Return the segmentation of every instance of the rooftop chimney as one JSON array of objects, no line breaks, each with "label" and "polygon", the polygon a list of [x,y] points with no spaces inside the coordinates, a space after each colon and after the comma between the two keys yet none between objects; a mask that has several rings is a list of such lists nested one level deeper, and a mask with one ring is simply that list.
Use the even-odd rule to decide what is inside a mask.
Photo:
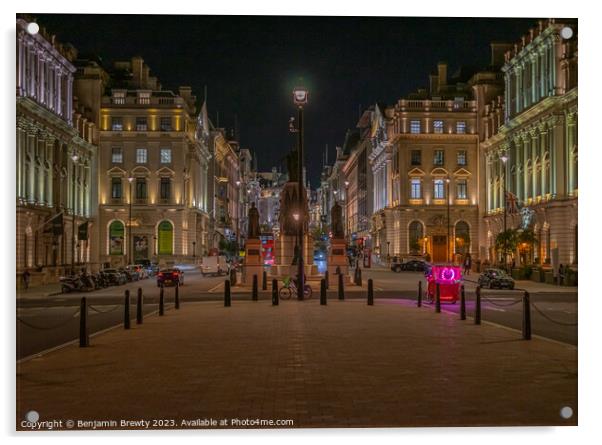
[{"label": "rooftop chimney", "polygon": [[447,85],[447,67],[448,67],[446,62],[439,62],[437,66],[438,70],[438,87],[440,91],[443,87]]}]

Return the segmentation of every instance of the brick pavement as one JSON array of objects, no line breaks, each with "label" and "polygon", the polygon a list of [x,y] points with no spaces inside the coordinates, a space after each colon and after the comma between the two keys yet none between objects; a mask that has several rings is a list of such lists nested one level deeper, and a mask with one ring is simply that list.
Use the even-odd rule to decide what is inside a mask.
[{"label": "brick pavement", "polygon": [[[154,316],[129,331],[117,329],[92,338],[90,348],[67,347],[17,365],[17,422],[32,408],[40,413],[40,419],[175,419],[178,426],[182,419],[227,418],[293,419],[295,427],[364,427],[552,425],[575,425],[577,408],[577,349],[542,340],[522,341],[515,332],[489,325],[476,326],[449,313],[436,314],[429,308],[418,308],[403,300],[376,300],[375,306],[368,308],[362,300],[330,301],[325,308],[315,300],[303,302],[287,301],[274,308],[267,302],[236,302],[228,309],[218,302],[183,303],[181,311],[168,310],[165,317]],[[558,414],[563,406],[571,406],[576,414],[567,421]]]}]

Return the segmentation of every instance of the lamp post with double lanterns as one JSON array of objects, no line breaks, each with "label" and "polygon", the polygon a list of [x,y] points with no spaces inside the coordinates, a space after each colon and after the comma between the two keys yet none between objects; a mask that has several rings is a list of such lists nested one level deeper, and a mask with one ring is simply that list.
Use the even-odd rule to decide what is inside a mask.
[{"label": "lamp post with double lanterns", "polygon": [[78,154],[74,151],[71,156],[73,163],[72,190],[72,245],[71,268],[71,273],[75,275],[75,267],[76,245],[76,176],[77,162],[79,158]]},{"label": "lamp post with double lanterns", "polygon": [[451,180],[448,176],[446,179],[447,188],[446,192],[447,204],[447,249],[446,259],[448,264],[450,262],[451,240],[451,236],[450,213],[450,204],[451,200],[450,193],[450,184]]},{"label": "lamp post with double lanterns", "polygon": [[298,227],[299,241],[298,250],[299,254],[298,261],[298,283],[297,296],[298,300],[303,300],[303,295],[305,279],[304,274],[303,243],[303,236],[305,213],[303,194],[303,169],[304,163],[303,142],[303,115],[304,107],[308,102],[308,90],[303,87],[295,87],[293,91],[293,97],[294,103],[297,107],[298,111],[298,124],[297,128],[298,144],[298,176],[299,222]]},{"label": "lamp post with double lanterns", "polygon": [[133,199],[132,192],[132,182],[135,180],[133,176],[128,177],[129,187],[129,204],[128,227],[128,246],[127,265],[131,264],[133,256],[133,249],[132,226],[132,203]]},{"label": "lamp post with double lanterns", "polygon": [[346,234],[347,242],[350,243],[351,234],[350,225],[350,201],[348,191],[350,182],[347,180],[344,181],[345,189],[345,215],[346,225],[345,223],[346,230]]},{"label": "lamp post with double lanterns", "polygon": [[508,257],[507,259],[507,239],[508,241],[507,232],[507,195],[506,197],[507,192],[506,188],[507,172],[507,166],[508,156],[504,153],[500,158],[501,162],[502,161],[504,173],[503,182],[503,200],[504,206],[503,205],[504,214],[503,220],[504,240],[504,266],[507,270]]}]

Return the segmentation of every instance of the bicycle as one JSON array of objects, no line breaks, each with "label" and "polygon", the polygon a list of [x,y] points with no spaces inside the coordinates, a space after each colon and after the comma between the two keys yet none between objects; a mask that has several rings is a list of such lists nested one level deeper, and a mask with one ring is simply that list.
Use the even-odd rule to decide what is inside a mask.
[{"label": "bicycle", "polygon": [[[289,278],[285,278],[283,281],[283,287],[281,287],[279,291],[279,295],[280,299],[286,300],[290,299],[292,295],[297,295],[298,291],[295,282]],[[305,284],[304,286],[304,290],[303,294],[305,299],[310,299],[312,296],[312,290],[309,285]]]}]

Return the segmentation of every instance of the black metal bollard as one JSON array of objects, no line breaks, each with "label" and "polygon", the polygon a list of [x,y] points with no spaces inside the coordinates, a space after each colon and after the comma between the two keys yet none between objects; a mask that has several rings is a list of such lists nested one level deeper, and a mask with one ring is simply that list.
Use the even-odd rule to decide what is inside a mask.
[{"label": "black metal bollard", "polygon": [[272,281],[272,305],[275,306],[279,304],[278,286],[277,281],[278,280],[274,279]]},{"label": "black metal bollard", "polygon": [[258,301],[258,278],[257,274],[254,274],[253,276],[252,291],[252,300],[254,301]]},{"label": "black metal bollard", "polygon": [[327,300],[326,285],[326,281],[325,279],[321,279],[320,286],[320,305],[327,305]]},{"label": "black metal bollard", "polygon": [[136,321],[138,325],[143,323],[143,317],[142,300],[143,296],[142,289],[138,287],[137,296]]},{"label": "black metal bollard", "polygon": [[481,322],[481,290],[480,286],[476,286],[476,292],[475,313],[475,324],[480,326]]},{"label": "black metal bollard", "polygon": [[87,323],[87,317],[88,313],[87,306],[87,301],[86,297],[82,297],[80,304],[80,321],[79,344],[80,347],[89,347],[89,337]]},{"label": "black metal bollard", "polygon": [[180,307],[179,290],[180,285],[178,283],[175,288],[175,309],[179,309]]},{"label": "black metal bollard", "polygon": [[344,300],[345,297],[344,292],[344,279],[343,275],[339,273],[338,276],[338,296],[339,300]]},{"label": "black metal bollard", "polygon": [[264,270],[262,274],[262,290],[267,290],[267,272]]},{"label": "black metal bollard", "polygon": [[159,304],[159,315],[162,316],[164,315],[164,288],[162,285],[160,289]]},{"label": "black metal bollard", "polygon": [[362,284],[362,272],[360,268],[358,266],[357,269],[357,276],[356,285],[360,286],[361,288]]},{"label": "black metal bollard", "polygon": [[530,305],[530,296],[529,292],[525,291],[523,298],[523,315],[522,332],[524,340],[531,340],[531,328]]},{"label": "black metal bollard", "polygon": [[225,279],[224,303],[225,308],[226,307],[230,307],[231,305],[231,296],[230,281]]},{"label": "black metal bollard", "polygon": [[421,307],[422,303],[422,281],[419,281],[418,284],[418,288],[417,303],[417,307]]},{"label": "black metal bollard", "polygon": [[372,278],[368,279],[368,287],[367,304],[370,305],[374,305],[373,283],[373,282]]},{"label": "black metal bollard", "polygon": [[438,283],[436,283],[436,292],[435,311],[436,313],[440,313],[441,311],[440,289],[440,284]]},{"label": "black metal bollard", "polygon": [[460,308],[461,320],[466,320],[466,309],[465,292],[465,288],[463,284],[461,287],[461,303]]},{"label": "black metal bollard", "polygon": [[329,288],[329,273],[327,269],[325,272],[326,289],[328,290]]},{"label": "black metal bollard", "polygon": [[129,290],[125,290],[124,314],[124,329],[130,329],[130,294]]}]

